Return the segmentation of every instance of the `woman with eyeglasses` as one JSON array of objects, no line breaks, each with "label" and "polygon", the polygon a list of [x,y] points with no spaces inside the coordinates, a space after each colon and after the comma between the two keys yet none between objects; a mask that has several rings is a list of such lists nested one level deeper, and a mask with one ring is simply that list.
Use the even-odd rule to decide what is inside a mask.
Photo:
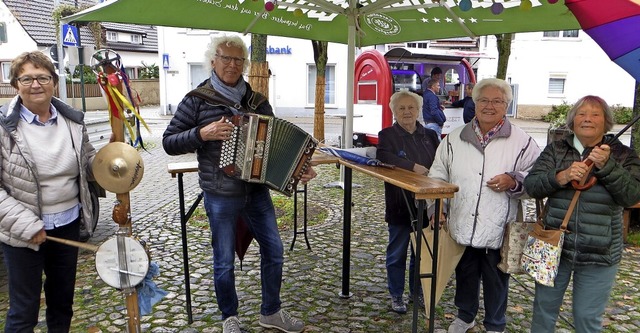
[{"label": "woman with eyeglasses", "polygon": [[73,240],[79,240],[80,224],[84,223],[87,230],[93,230],[89,226],[93,214],[88,182],[92,178],[91,165],[95,155],[94,147],[90,144],[83,119],[85,115],[52,96],[59,82],[53,63],[41,51],[22,53],[12,61],[10,69],[10,84],[18,90],[18,95],[0,108],[0,215],[0,237],[8,275],[9,288],[9,307],[6,317],[5,332],[32,332],[37,324],[43,285],[46,304],[46,321],[48,332],[62,333],[70,330],[78,254],[78,248],[53,242],[46,242],[46,235]]},{"label": "woman with eyeglasses", "polygon": [[458,185],[460,189],[449,202],[441,221],[446,220],[452,239],[465,247],[465,251],[455,270],[456,276],[455,304],[458,310],[457,316],[448,329],[448,333],[463,333],[475,326],[475,320],[479,307],[480,286],[483,286],[485,316],[483,322],[486,332],[505,332],[509,275],[499,270],[497,265],[501,260],[500,251],[506,224],[515,220],[520,197],[525,193],[522,182],[541,152],[536,142],[522,130],[510,122],[506,116],[507,106],[512,102],[512,92],[508,83],[503,80],[491,78],[483,80],[476,84],[472,94],[475,105],[475,118],[469,123],[454,130],[444,138],[437,150],[428,176]]},{"label": "woman with eyeglasses", "polygon": [[579,182],[584,178],[597,180],[593,186],[582,190],[568,223],[554,286],[546,286],[536,283],[531,332],[536,333],[555,332],[556,323],[567,288],[572,280],[572,312],[576,333],[600,332],[602,328],[602,319],[618,270],[624,247],[622,233],[623,208],[631,206],[640,201],[640,160],[636,152],[606,133],[614,127],[613,111],[601,97],[589,95],[579,99],[567,113],[566,122],[574,134],[548,144],[524,181],[529,195],[536,198],[548,198],[548,209],[544,219],[544,226],[557,230],[562,223],[576,190],[572,185],[572,181]]}]

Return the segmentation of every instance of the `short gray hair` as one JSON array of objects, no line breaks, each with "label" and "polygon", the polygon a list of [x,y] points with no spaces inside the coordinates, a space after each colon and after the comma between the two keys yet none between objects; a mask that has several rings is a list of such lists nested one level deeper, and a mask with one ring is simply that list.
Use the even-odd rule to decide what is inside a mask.
[{"label": "short gray hair", "polygon": [[482,80],[477,83],[473,89],[472,96],[473,101],[477,103],[477,102],[480,97],[482,90],[488,87],[494,87],[502,91],[504,95],[507,107],[512,102],[513,96],[512,92],[511,87],[507,82],[501,79],[493,78],[488,78]]},{"label": "short gray hair", "polygon": [[423,100],[422,96],[407,90],[400,90],[392,95],[390,99],[389,106],[390,107],[392,112],[394,112],[396,105],[397,102],[400,98],[405,97],[411,97],[415,99],[417,104],[418,110],[419,113],[422,110]]},{"label": "short gray hair", "polygon": [[592,95],[588,95],[579,99],[572,107],[567,114],[566,122],[569,129],[573,131],[574,123],[574,119],[578,110],[584,105],[586,104],[598,107],[600,107],[603,111],[605,119],[605,133],[609,132],[613,128],[614,124],[613,112],[605,100],[600,97]]},{"label": "short gray hair", "polygon": [[243,65],[243,72],[246,72],[250,62],[248,49],[245,43],[240,36],[236,35],[230,35],[224,34],[219,36],[211,38],[211,42],[209,43],[205,52],[205,62],[210,64],[214,58],[218,51],[218,47],[223,44],[229,47],[234,47],[241,48],[243,52],[243,58],[245,58]]}]

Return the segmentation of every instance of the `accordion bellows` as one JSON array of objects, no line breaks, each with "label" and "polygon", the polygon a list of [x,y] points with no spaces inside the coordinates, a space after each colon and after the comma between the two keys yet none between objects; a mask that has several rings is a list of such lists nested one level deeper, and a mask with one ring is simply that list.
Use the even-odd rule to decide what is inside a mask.
[{"label": "accordion bellows", "polygon": [[257,114],[247,113],[240,115],[236,115],[226,120],[235,125],[230,139],[223,142],[219,166],[227,175],[250,182],[262,183],[274,190],[289,196],[293,193],[299,180],[310,165],[311,158],[318,142],[306,132],[297,126],[283,119]]}]

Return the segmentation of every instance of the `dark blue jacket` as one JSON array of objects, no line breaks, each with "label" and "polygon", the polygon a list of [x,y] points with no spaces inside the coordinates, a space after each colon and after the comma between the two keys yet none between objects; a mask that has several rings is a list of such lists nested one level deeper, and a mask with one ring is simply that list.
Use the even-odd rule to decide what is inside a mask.
[{"label": "dark blue jacket", "polygon": [[465,96],[464,98],[455,102],[450,105],[453,107],[457,107],[455,108],[463,107],[463,117],[464,123],[468,123],[472,120],[475,115],[475,104],[471,96]]},{"label": "dark blue jacket", "polygon": [[443,111],[440,107],[440,101],[438,97],[434,92],[427,88],[423,94],[423,104],[422,111],[423,119],[425,124],[430,123],[437,123],[441,128],[446,120],[446,117]]},{"label": "dark blue jacket", "polygon": [[[163,148],[168,155],[177,155],[196,152],[199,165],[199,180],[201,188],[207,192],[220,195],[239,196],[253,191],[257,188],[266,185],[255,183],[251,183],[227,176],[219,166],[222,145],[222,141],[203,141],[199,133],[200,128],[218,120],[223,116],[230,117],[235,115],[229,105],[212,103],[199,97],[186,95],[183,99],[163,135]],[[247,82],[247,91],[241,103],[244,108],[254,113],[273,116],[272,108],[268,102],[253,104],[258,98],[259,93],[254,93]],[[208,85],[212,89],[209,78],[198,86]]]}]

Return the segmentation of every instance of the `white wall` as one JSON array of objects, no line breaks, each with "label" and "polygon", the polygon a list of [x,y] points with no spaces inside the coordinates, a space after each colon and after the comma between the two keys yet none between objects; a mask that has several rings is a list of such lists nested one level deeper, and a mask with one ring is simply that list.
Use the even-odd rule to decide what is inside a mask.
[{"label": "white wall", "polygon": [[[615,64],[586,33],[580,30],[578,38],[543,38],[543,32],[518,33],[513,42],[507,77],[513,83],[519,85],[518,104],[550,106],[560,104],[565,100],[572,103],[584,95],[593,94],[601,96],[610,104],[633,105],[635,80]],[[266,55],[273,75],[270,84],[270,101],[278,114],[297,115],[312,115],[314,106],[306,103],[309,85],[307,65],[314,64],[311,42],[306,40],[269,36],[267,45],[274,47],[290,47],[293,54]],[[202,31],[196,34],[183,28],[168,28],[158,27],[159,39],[159,64],[162,69],[162,53],[170,55],[170,67],[168,71],[161,70],[161,105],[164,113],[167,104],[171,104],[173,110],[190,89],[189,64],[199,64],[203,62],[205,48],[215,32]],[[336,64],[336,105],[327,107],[326,113],[344,113],[346,108],[347,45],[329,43],[328,64]],[[481,59],[478,64],[478,79],[495,76],[497,65],[497,53],[495,36],[481,37],[480,51],[493,55],[494,59]],[[566,75],[564,94],[556,96],[548,95],[549,78],[552,73]],[[250,45],[250,36],[246,35],[245,42]]]},{"label": "white wall", "polygon": [[[161,109],[164,113],[168,113],[167,104],[171,105],[171,111],[175,111],[177,105],[191,88],[190,65],[203,63],[205,50],[215,32],[201,31],[192,31],[182,28],[158,27],[159,49],[159,62],[161,69],[160,87],[161,93]],[[308,114],[313,112],[313,105],[307,104],[308,84],[307,65],[314,64],[312,43],[308,40],[269,36],[266,45],[275,48],[287,48],[291,49],[291,54],[267,54],[267,60],[272,74],[270,85],[270,102],[274,107],[276,114]],[[328,49],[328,63],[336,66],[336,108],[327,107],[327,113],[333,112],[337,113],[344,112],[346,105],[346,71],[347,45],[330,43]],[[170,69],[162,70],[162,53],[168,53]],[[246,44],[250,46],[250,34],[243,37]],[[219,32],[226,34],[233,34],[226,32]]]},{"label": "white wall", "polygon": [[[509,61],[507,76],[513,84],[519,84],[519,91],[518,100],[519,104],[538,105],[559,105],[565,100],[571,104],[583,96],[590,94],[597,95],[603,98],[611,105],[618,104],[631,107],[633,104],[635,80],[630,75],[608,58],[605,52],[583,31],[579,31],[579,38],[543,38],[543,32],[523,33],[518,33],[512,44],[512,51]],[[481,51],[494,55],[496,59],[482,60],[478,72],[478,78],[495,77],[497,65],[497,53],[495,36],[482,37]],[[566,74],[565,95],[555,96],[548,94],[549,77],[553,74]]]}]

